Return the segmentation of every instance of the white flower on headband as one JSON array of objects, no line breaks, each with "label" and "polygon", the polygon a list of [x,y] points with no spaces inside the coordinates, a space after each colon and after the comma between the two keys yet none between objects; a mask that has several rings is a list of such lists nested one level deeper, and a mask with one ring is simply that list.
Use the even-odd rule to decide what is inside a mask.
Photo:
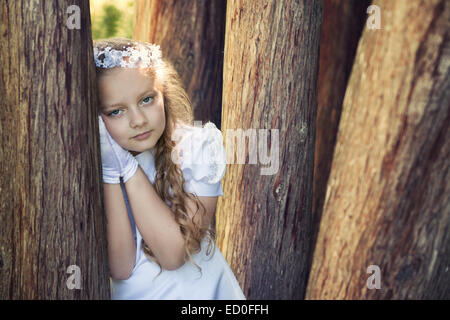
[{"label": "white flower on headband", "polygon": [[[133,43],[133,47],[128,47],[124,50],[119,50],[113,49],[109,46],[100,51],[97,47],[94,47],[94,59],[97,67],[106,68],[122,67],[123,68],[153,67],[161,63],[162,54],[159,45],[147,43],[140,44],[138,43]],[[98,58],[103,54],[103,60]]]}]

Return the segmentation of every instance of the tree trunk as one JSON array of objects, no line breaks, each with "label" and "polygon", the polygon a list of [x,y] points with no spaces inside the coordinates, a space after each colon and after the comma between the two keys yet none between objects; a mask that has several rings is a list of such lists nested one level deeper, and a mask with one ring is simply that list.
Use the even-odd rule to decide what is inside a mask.
[{"label": "tree trunk", "polygon": [[[270,1],[265,3],[256,1],[227,2],[227,11],[224,68],[223,112],[222,127],[226,144],[229,165],[223,183],[225,196],[219,199],[217,215],[218,240],[219,246],[237,277],[248,299],[299,299],[305,296],[311,238],[311,218],[317,86],[320,36],[323,6],[322,1],[304,1],[291,2]],[[237,129],[252,130],[256,139],[248,141],[249,148],[245,150],[245,137],[236,140],[244,142],[243,166],[235,160],[233,132]],[[265,176],[262,171],[269,166],[261,164],[274,153],[280,168],[272,162],[275,171]],[[269,141],[262,133],[260,129],[268,129]],[[244,151],[250,149],[248,160]]]},{"label": "tree trunk", "polygon": [[[107,266],[106,233],[102,202],[100,145],[98,135],[97,106],[88,1],[4,1],[0,6],[0,33],[2,37],[0,44],[0,108],[2,112],[0,123],[1,146],[0,151],[0,273],[0,299],[109,299],[109,274]],[[69,29],[65,21],[75,12],[66,13],[71,4],[78,4],[81,20],[80,29]]]},{"label": "tree trunk", "polygon": [[312,244],[315,244],[320,223],[321,215],[333,154],[344,97],[354,60],[358,43],[367,18],[366,11],[372,0],[353,0],[349,1],[335,0],[325,0],[320,51],[318,98],[318,106],[316,124],[316,137],[314,171],[313,214],[313,225],[314,231]]},{"label": "tree trunk", "polygon": [[[450,257],[450,193],[448,160],[450,156],[450,87],[449,76],[450,54],[449,38],[450,2],[443,0],[417,1],[374,1],[381,11],[381,30],[365,29],[358,48],[355,63],[344,100],[343,109],[314,258],[308,285],[307,299],[450,299],[450,273],[448,269]],[[372,265],[379,266],[381,289],[370,289],[377,274],[367,270]]]},{"label": "tree trunk", "polygon": [[180,75],[194,108],[194,118],[205,122],[212,121],[220,130],[221,122],[222,81],[223,61],[223,51],[225,31],[225,18],[226,0],[215,1],[203,0],[186,1],[136,0],[136,16],[134,38],[140,40],[160,44],[164,56],[172,63]]}]

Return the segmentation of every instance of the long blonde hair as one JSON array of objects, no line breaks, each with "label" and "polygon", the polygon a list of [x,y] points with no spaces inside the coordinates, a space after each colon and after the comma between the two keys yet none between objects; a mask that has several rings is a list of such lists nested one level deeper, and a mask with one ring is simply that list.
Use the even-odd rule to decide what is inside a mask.
[{"label": "long blonde hair", "polygon": [[[180,166],[172,161],[171,155],[176,143],[172,140],[172,135],[177,124],[193,125],[193,112],[191,102],[184,88],[177,72],[171,63],[163,57],[161,65],[148,69],[147,75],[152,77],[161,85],[163,94],[166,123],[165,130],[156,145],[155,166],[156,171],[154,188],[163,201],[169,200],[175,220],[179,225],[181,233],[185,241],[185,262],[190,260],[201,272],[201,268],[192,260],[192,255],[200,251],[202,239],[208,235],[209,239],[207,254],[215,244],[215,232],[213,228],[198,226],[188,214],[185,198],[192,200],[196,205],[196,212],[194,216],[198,214],[205,215],[207,210],[195,194],[186,192],[184,188],[185,180]],[[94,47],[102,49],[108,46],[116,50],[126,50],[127,47],[139,45],[139,41],[122,38],[112,38],[94,41]],[[162,269],[161,265],[149,247],[142,238],[142,247],[145,254],[159,265],[161,275]],[[97,78],[111,69],[96,67]],[[169,186],[172,190],[173,196],[169,193]],[[198,212],[201,206],[203,211]]]}]

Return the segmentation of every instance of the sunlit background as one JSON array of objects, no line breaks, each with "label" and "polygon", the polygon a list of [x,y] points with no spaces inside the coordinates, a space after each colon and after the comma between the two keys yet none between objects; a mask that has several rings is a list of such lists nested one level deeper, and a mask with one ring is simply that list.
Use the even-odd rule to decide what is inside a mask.
[{"label": "sunlit background", "polygon": [[132,38],[133,34],[134,14],[134,0],[122,0],[118,1],[108,0],[91,0],[90,3],[92,30],[92,36],[94,40],[98,39],[114,37],[121,37]]}]

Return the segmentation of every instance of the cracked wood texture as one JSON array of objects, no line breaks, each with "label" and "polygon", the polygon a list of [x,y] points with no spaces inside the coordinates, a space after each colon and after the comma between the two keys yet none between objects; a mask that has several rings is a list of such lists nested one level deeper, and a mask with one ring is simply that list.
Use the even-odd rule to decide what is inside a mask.
[{"label": "cracked wood texture", "polygon": [[316,124],[316,138],[314,168],[313,215],[313,224],[314,232],[312,244],[316,242],[317,235],[319,228],[321,215],[334,149],[344,97],[354,60],[358,43],[367,18],[366,8],[371,4],[371,0],[352,0],[348,1],[336,0],[324,0],[324,6],[323,21],[321,37],[318,88],[318,104]]},{"label": "cracked wood texture", "polygon": [[[223,181],[224,196],[219,198],[216,224],[219,247],[236,275],[247,299],[299,299],[304,298],[309,267],[308,263],[311,247],[311,217],[313,177],[314,146],[320,35],[323,9],[323,1],[247,1],[228,1],[226,22],[222,127],[227,153],[227,170]],[[232,151],[234,139],[229,141],[233,130],[254,130],[255,138],[250,144],[243,140],[245,164],[239,164],[236,150]],[[278,170],[270,175],[262,175],[261,170],[270,166],[261,164],[267,156],[277,151],[279,146]],[[265,137],[259,129],[269,130]],[[249,163],[255,155],[257,163]],[[280,130],[276,136],[274,130]]]},{"label": "cracked wood texture", "polygon": [[[88,1],[2,1],[0,8],[0,65],[0,108],[2,113],[0,121],[0,299],[109,299],[109,273],[107,265],[106,231],[102,203],[101,164],[97,114],[97,98]],[[80,7],[81,29],[68,29],[65,24],[69,16],[67,9],[72,4]],[[70,265],[79,266],[81,289],[69,289],[67,282],[75,284],[67,270]]]},{"label": "cracked wood texture", "polygon": [[222,84],[223,64],[223,52],[225,29],[226,0],[203,0],[181,1],[149,0],[137,0],[135,5],[136,15],[134,34],[134,39],[155,43],[160,45],[164,56],[172,63],[180,76],[193,105],[194,113],[194,119],[204,121],[212,121],[220,130],[221,124]]},{"label": "cracked wood texture", "polygon": [[[415,1],[374,1],[381,13],[381,30],[364,29],[357,51],[355,62],[344,99],[343,108],[314,258],[308,285],[306,299],[450,299],[450,229],[449,175],[450,143],[450,84],[449,80],[450,52],[449,40],[450,2],[445,0]],[[370,265],[378,265],[381,271],[381,289],[368,289],[367,280],[373,274],[366,271]]]}]

